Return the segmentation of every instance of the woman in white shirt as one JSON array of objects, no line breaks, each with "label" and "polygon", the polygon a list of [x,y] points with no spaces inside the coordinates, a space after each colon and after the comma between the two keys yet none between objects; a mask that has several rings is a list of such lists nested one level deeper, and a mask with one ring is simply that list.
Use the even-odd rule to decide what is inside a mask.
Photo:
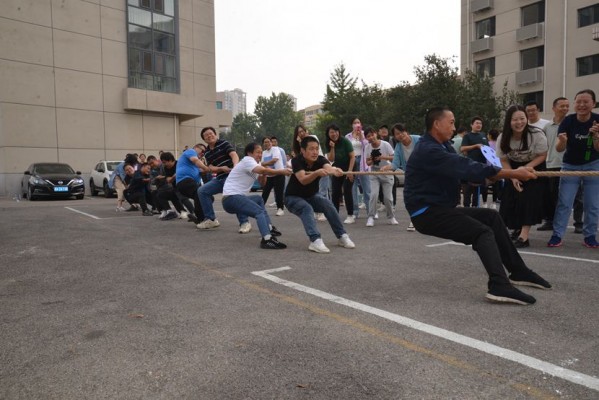
[{"label": "woman in white shirt", "polygon": [[[284,199],[285,177],[281,175],[267,177],[262,192],[262,198],[265,204],[267,203],[271,190],[274,188],[277,210],[276,215],[280,216],[284,215]],[[273,146],[269,137],[264,137],[262,143],[262,150],[261,166],[273,169],[283,169],[285,167],[281,158],[281,150],[278,146]]]}]

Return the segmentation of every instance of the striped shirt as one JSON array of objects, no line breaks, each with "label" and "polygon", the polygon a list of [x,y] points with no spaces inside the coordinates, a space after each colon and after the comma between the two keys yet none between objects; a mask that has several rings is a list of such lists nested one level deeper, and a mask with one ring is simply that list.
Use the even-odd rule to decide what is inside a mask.
[{"label": "striped shirt", "polygon": [[[231,145],[226,140],[218,139],[213,148],[208,147],[204,154],[207,165],[211,165],[217,167],[226,166],[232,169],[234,165],[233,164],[233,160],[229,154],[235,151]],[[217,177],[228,174],[223,172],[218,172]]]}]

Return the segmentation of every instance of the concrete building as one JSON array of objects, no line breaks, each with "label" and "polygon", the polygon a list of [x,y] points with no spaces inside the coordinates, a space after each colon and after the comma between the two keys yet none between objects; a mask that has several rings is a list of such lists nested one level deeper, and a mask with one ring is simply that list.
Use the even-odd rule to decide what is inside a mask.
[{"label": "concrete building", "polygon": [[523,95],[524,101],[535,100],[542,106],[545,116],[551,116],[551,103],[556,97],[563,96],[572,99],[578,90],[589,88],[599,92],[599,19],[599,3],[595,0],[553,0],[549,1],[527,0],[461,0],[461,71],[469,69],[481,74],[494,76],[496,92],[500,93],[506,80],[508,89],[514,90]]},{"label": "concrete building", "polygon": [[299,112],[303,114],[304,118],[304,125],[309,129],[313,128],[316,124],[317,120],[317,116],[323,113],[323,104],[316,104],[318,105],[313,105],[299,111]]},{"label": "concrete building", "polygon": [[246,93],[241,89],[237,88],[233,90],[226,90],[221,92],[217,92],[217,101],[222,101],[222,109],[226,110],[231,112],[233,118],[239,114],[243,113],[247,113]]},{"label": "concrete building", "polygon": [[87,174],[100,159],[121,160],[128,151],[155,154],[160,150],[179,152],[183,147],[200,141],[199,129],[207,125],[218,127],[231,120],[230,113],[216,108],[214,6],[212,0],[3,0],[0,15],[0,195],[19,193],[23,171],[34,161],[65,162],[84,173],[87,187]]}]

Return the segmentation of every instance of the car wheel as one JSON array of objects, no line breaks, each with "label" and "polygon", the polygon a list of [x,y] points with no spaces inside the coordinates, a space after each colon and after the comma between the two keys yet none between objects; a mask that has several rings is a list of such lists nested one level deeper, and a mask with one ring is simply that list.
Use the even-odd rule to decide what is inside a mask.
[{"label": "car wheel", "polygon": [[91,196],[96,196],[98,195],[98,191],[94,183],[93,179],[90,179],[90,190]]},{"label": "car wheel", "polygon": [[112,192],[110,188],[109,189],[108,181],[105,180],[103,184],[103,190],[105,198],[109,198],[112,197]]},{"label": "car wheel", "polygon": [[33,192],[31,186],[28,187],[27,197],[29,201],[33,201],[37,199],[36,198],[33,194]]}]

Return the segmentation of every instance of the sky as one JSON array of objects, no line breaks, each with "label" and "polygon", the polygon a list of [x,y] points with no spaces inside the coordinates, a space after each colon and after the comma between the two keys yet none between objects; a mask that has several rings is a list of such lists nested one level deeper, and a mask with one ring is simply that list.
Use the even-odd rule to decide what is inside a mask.
[{"label": "sky", "polygon": [[253,113],[256,97],[285,92],[297,97],[298,110],[322,102],[331,73],[342,62],[350,74],[370,85],[377,83],[386,88],[395,86],[404,81],[415,82],[414,67],[424,64],[424,56],[434,53],[443,57],[456,57],[456,64],[459,68],[460,34],[460,0],[224,0],[215,0],[216,79],[218,91],[240,88],[247,93],[247,113]]}]

